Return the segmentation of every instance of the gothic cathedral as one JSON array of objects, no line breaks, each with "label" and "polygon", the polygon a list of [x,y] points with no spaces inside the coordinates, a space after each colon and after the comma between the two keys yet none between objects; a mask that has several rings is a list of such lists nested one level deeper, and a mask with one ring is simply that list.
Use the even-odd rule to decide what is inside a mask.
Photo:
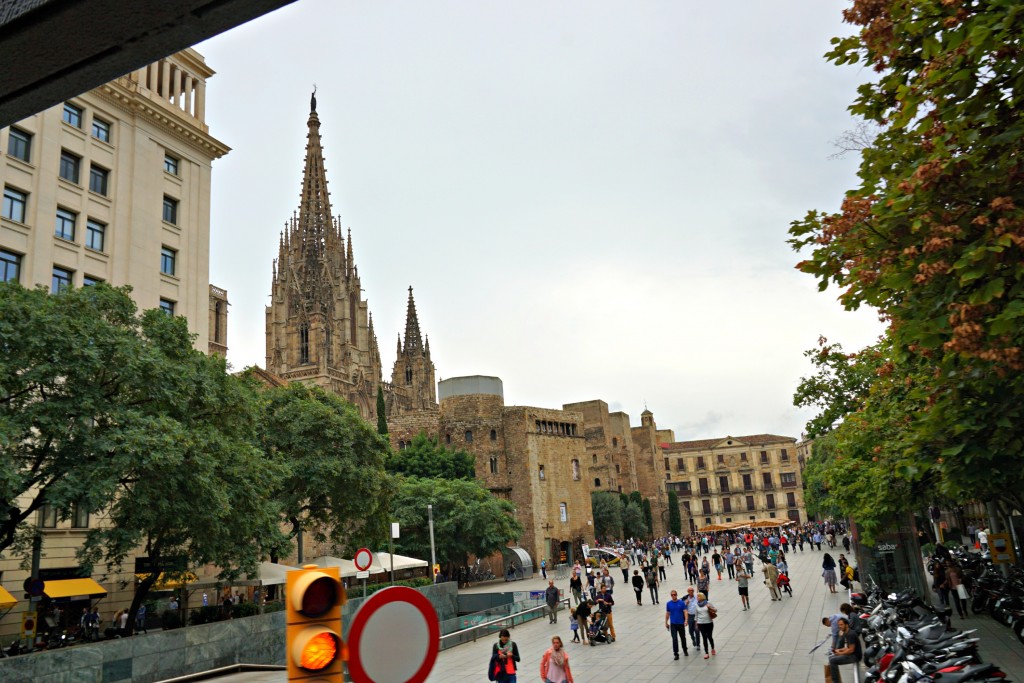
[{"label": "gothic cathedral", "polygon": [[332,216],[315,97],[311,100],[301,198],[297,214],[292,215],[280,237],[279,254],[273,265],[271,303],[266,309],[266,368],[286,381],[298,381],[319,386],[352,401],[366,420],[375,421],[377,388],[383,388],[388,415],[437,410],[435,371],[430,355],[429,340],[422,339],[411,286],[409,292],[405,339],[399,338],[397,359],[393,368],[391,383],[384,383],[377,339],[367,301],[362,298],[358,268],[354,263],[351,231],[344,237],[339,217]]}]

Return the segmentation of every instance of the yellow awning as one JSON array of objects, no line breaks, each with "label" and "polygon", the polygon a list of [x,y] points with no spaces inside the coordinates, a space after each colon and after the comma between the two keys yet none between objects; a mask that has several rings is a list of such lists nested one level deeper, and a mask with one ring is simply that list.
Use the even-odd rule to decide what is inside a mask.
[{"label": "yellow awning", "polygon": [[8,609],[13,607],[17,604],[17,600],[7,590],[0,586],[0,609]]},{"label": "yellow awning", "polygon": [[81,578],[79,579],[53,580],[45,580],[44,594],[51,598],[60,598],[93,595],[104,595],[108,592],[95,581],[90,578]]}]

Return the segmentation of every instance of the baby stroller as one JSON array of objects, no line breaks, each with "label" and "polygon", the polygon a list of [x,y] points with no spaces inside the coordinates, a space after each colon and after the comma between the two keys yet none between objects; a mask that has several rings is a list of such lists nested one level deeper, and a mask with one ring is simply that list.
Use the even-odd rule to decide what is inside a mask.
[{"label": "baby stroller", "polygon": [[588,629],[588,636],[591,647],[598,643],[614,642],[608,634],[607,619],[607,615],[597,612]]},{"label": "baby stroller", "polygon": [[777,585],[780,591],[784,591],[788,593],[790,597],[793,597],[793,592],[791,587],[791,583],[789,577],[784,573],[780,573],[777,581]]}]

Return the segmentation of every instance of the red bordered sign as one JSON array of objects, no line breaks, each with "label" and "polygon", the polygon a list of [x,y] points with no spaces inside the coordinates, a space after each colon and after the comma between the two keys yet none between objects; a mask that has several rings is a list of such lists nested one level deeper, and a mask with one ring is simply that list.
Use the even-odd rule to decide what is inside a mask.
[{"label": "red bordered sign", "polygon": [[355,554],[354,559],[354,563],[357,570],[362,571],[368,570],[372,561],[372,554],[370,550],[366,548],[360,548]]},{"label": "red bordered sign", "polygon": [[379,591],[366,600],[353,617],[347,642],[349,672],[354,683],[424,683],[433,667],[439,651],[440,627],[434,607],[423,594],[411,588],[396,586]]}]

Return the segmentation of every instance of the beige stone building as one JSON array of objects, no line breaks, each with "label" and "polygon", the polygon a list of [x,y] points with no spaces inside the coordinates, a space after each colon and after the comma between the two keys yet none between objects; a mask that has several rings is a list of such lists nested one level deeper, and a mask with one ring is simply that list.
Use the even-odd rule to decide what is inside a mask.
[{"label": "beige stone building", "polygon": [[678,495],[685,530],[689,520],[691,531],[710,524],[769,518],[789,519],[798,522],[806,522],[801,472],[798,462],[797,442],[794,438],[769,434],[662,443],[666,485]]},{"label": "beige stone building", "polygon": [[405,340],[399,338],[398,352],[390,383],[383,382],[380,352],[368,303],[362,296],[361,281],[354,257],[351,231],[343,236],[340,218],[332,214],[320,133],[320,123],[314,94],[307,124],[307,143],[299,209],[288,222],[279,240],[279,254],[273,265],[271,303],[266,308],[266,370],[286,380],[314,384],[343,397],[357,406],[364,419],[375,420],[378,387],[384,392],[388,415],[419,411],[437,412],[434,370],[428,341],[421,334],[411,287],[409,293]]},{"label": "beige stone building", "polygon": [[[211,164],[230,149],[211,135],[205,119],[206,80],[214,74],[199,53],[189,49],[73,98],[0,131],[0,184],[4,190],[0,217],[0,280],[15,280],[27,287],[43,285],[53,290],[105,281],[117,286],[131,284],[133,297],[141,309],[157,308],[186,317],[198,350],[226,354],[227,292],[209,283]],[[75,554],[89,529],[105,521],[73,510],[69,520],[59,521],[55,510],[43,509],[38,520],[43,539],[39,576],[47,582],[47,591],[58,591],[60,582],[81,577]],[[5,642],[20,629],[20,614],[27,609],[22,584],[30,573],[21,567],[23,557],[0,555],[0,584],[18,599],[18,605],[0,621],[0,636]],[[117,610],[128,605],[134,589],[136,558],[129,557],[122,574],[93,574],[101,589],[109,592],[100,605],[105,620]],[[66,613],[79,612],[89,597],[77,589],[63,600]]]}]

